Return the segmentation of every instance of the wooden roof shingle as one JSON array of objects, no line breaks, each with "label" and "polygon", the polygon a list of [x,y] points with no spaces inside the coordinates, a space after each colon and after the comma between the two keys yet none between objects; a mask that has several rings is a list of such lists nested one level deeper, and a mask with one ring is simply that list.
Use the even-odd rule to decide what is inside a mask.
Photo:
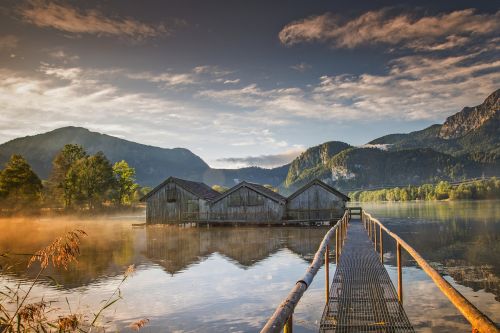
[{"label": "wooden roof shingle", "polygon": [[147,194],[140,199],[140,201],[144,201],[159,190],[169,182],[174,182],[186,190],[200,198],[205,200],[210,201],[214,199],[220,195],[220,193],[214,190],[210,187],[204,183],[200,182],[191,181],[174,177],[169,177],[163,182],[157,186]]}]

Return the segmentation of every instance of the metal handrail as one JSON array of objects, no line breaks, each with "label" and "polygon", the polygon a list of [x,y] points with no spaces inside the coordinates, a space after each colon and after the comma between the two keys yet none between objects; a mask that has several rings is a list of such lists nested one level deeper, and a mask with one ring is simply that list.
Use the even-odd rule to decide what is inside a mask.
[{"label": "metal handrail", "polygon": [[402,287],[401,258],[400,249],[403,248],[409,253],[422,269],[433,281],[437,286],[451,302],[462,314],[469,322],[472,326],[472,332],[488,333],[493,332],[499,333],[500,331],[493,321],[481,312],[435,270],[427,262],[418,252],[397,235],[392,232],[379,221],[363,210],[362,213],[362,220],[371,237],[374,236],[375,249],[377,246],[377,235],[376,228],[373,224],[379,225],[379,239],[381,252],[383,252],[382,247],[382,229],[397,242],[398,262],[398,293],[400,301],[402,302]]},{"label": "metal handrail", "polygon": [[[291,330],[293,311],[304,293],[311,284],[314,278],[322,264],[325,257],[323,256],[329,252],[328,245],[333,235],[336,235],[336,257],[340,251],[340,245],[342,244],[346,234],[347,225],[349,221],[349,212],[347,209],[343,216],[325,235],[315,255],[312,263],[307,269],[305,274],[302,279],[298,280],[287,296],[276,309],[263,328],[262,327],[261,333],[280,332],[284,327],[286,332]],[[329,281],[326,281],[326,285],[329,286]]]}]

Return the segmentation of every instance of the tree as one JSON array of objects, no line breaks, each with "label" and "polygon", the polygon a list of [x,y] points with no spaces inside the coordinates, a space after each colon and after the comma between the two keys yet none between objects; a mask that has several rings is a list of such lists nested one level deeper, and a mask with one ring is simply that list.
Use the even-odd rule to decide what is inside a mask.
[{"label": "tree", "polygon": [[89,209],[93,209],[104,201],[106,195],[112,190],[116,183],[113,172],[113,169],[110,163],[102,152],[99,152],[95,155],[87,156],[78,160],[72,165],[67,174],[65,182],[72,188],[77,190],[76,196],[79,201],[84,202],[88,205]]},{"label": "tree", "polygon": [[222,193],[226,192],[229,188],[221,185],[213,185],[212,188],[214,190],[217,192]]},{"label": "tree", "polygon": [[113,165],[113,172],[115,177],[116,183],[116,195],[118,204],[123,205],[130,204],[132,201],[134,192],[138,188],[138,184],[135,183],[135,169],[129,166],[126,161],[122,160],[123,161],[117,162]]},{"label": "tree", "polygon": [[59,201],[63,201],[65,207],[70,207],[75,196],[76,196],[78,189],[74,187],[75,181],[76,180],[68,178],[68,173],[72,166],[79,160],[87,156],[83,146],[74,144],[66,144],[55,157],[52,163],[53,167],[50,179],[52,190],[52,195]]},{"label": "tree", "polygon": [[31,205],[39,202],[41,198],[42,184],[40,179],[32,169],[25,159],[20,155],[12,155],[5,167],[0,173],[0,198],[12,207]]}]

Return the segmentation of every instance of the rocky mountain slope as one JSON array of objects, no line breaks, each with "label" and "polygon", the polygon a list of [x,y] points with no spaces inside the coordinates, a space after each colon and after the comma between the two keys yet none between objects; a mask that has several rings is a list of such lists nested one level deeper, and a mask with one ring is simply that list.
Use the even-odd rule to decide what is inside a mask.
[{"label": "rocky mountain slope", "polygon": [[[425,129],[405,134],[392,134],[371,141],[367,147],[352,147],[343,143],[335,142],[338,151],[325,149],[330,143],[310,148],[292,162],[286,179],[282,187],[283,191],[290,192],[314,178],[318,178],[342,189],[367,188],[435,182],[439,180],[457,180],[485,175],[489,176],[500,175],[500,89],[493,93],[481,104],[475,107],[467,107],[458,113],[447,118],[444,124],[433,125]],[[385,149],[371,148],[379,145]],[[327,150],[331,153],[320,153]]]}]

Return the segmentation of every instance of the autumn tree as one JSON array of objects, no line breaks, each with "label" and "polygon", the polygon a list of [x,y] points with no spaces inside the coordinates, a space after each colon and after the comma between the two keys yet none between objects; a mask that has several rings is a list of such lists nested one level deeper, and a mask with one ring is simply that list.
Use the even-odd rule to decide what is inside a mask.
[{"label": "autumn tree", "polygon": [[6,164],[4,169],[0,173],[0,199],[10,207],[21,207],[29,205],[38,204],[41,198],[42,184],[40,179],[32,169],[25,159],[20,155],[12,155],[10,159]]},{"label": "autumn tree", "polygon": [[113,171],[115,178],[116,182],[115,186],[116,192],[116,199],[119,205],[127,205],[131,204],[134,194],[139,185],[135,183],[135,169],[129,166],[126,161],[122,160],[123,161],[117,162],[113,165]]}]

